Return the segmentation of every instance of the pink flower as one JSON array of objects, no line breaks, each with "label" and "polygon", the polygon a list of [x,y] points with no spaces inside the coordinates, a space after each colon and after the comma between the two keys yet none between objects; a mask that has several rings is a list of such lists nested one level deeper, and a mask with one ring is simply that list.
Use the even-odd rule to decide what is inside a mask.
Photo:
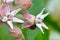
[{"label": "pink flower", "polygon": [[46,28],[47,30],[48,28],[43,22],[44,18],[48,16],[47,15],[50,13],[43,14],[43,12],[45,9],[45,8],[40,12],[42,13],[40,13],[36,16],[32,15],[27,12],[23,13],[22,16],[28,20],[22,25],[23,28],[32,27],[30,26],[35,25],[42,31],[40,32],[44,33],[42,27]]},{"label": "pink flower", "polygon": [[2,18],[2,22],[7,22],[7,23],[12,30],[13,28],[13,23],[12,22],[24,23],[24,21],[15,17],[14,16],[22,9],[18,9],[11,11],[9,6],[3,5],[2,5],[0,9],[0,14]]},{"label": "pink flower", "polygon": [[10,6],[10,10],[14,10],[15,9],[13,5],[11,3],[15,0],[0,0],[0,1],[3,5]]}]

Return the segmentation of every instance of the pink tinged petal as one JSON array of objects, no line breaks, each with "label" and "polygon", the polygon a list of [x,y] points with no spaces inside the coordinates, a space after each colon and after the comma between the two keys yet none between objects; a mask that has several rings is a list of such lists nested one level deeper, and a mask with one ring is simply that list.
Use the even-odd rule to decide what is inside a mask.
[{"label": "pink tinged petal", "polygon": [[0,9],[0,13],[1,17],[4,17],[6,14],[6,5],[2,5]]},{"label": "pink tinged petal", "polygon": [[44,35],[44,32],[42,28],[42,24],[36,24],[37,27],[40,28],[41,31]]},{"label": "pink tinged petal", "polygon": [[7,21],[7,23],[12,30],[13,28],[13,26],[12,21]]},{"label": "pink tinged petal", "polygon": [[42,15],[41,19],[43,19],[49,15],[49,11],[48,13]]},{"label": "pink tinged petal", "polygon": [[32,19],[32,16],[27,12],[26,12],[22,14],[23,17],[27,19]]},{"label": "pink tinged petal", "polygon": [[17,9],[13,11],[12,10],[11,15],[13,15],[13,16],[17,14],[21,9]]},{"label": "pink tinged petal", "polygon": [[27,28],[31,26],[33,24],[29,22],[25,22],[22,26],[22,28]]},{"label": "pink tinged petal", "polygon": [[40,18],[43,13],[45,9],[44,7],[41,12],[36,16],[38,18],[39,16]]},{"label": "pink tinged petal", "polygon": [[24,21],[15,17],[13,17],[13,22],[24,23]]},{"label": "pink tinged petal", "polygon": [[42,26],[47,29],[50,29],[45,25],[42,21]]}]

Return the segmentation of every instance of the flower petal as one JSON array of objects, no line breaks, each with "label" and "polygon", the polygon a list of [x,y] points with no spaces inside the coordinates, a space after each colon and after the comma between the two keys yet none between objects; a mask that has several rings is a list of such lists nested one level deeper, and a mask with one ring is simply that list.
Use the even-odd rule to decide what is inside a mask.
[{"label": "flower petal", "polygon": [[25,12],[21,15],[28,20],[31,20],[35,17],[27,12]]},{"label": "flower petal", "polygon": [[36,24],[37,27],[40,28],[41,32],[44,33],[43,29],[42,28],[42,24]]},{"label": "flower petal", "polygon": [[0,8],[0,13],[1,17],[4,17],[6,14],[6,5],[3,4]]},{"label": "flower petal", "polygon": [[46,9],[44,7],[41,12],[36,16],[37,18],[42,16],[40,15],[42,15],[44,10]]},{"label": "flower petal", "polygon": [[17,9],[11,12],[11,16],[12,14],[13,16],[17,14],[21,9],[19,9],[21,8]]},{"label": "flower petal", "polygon": [[44,19],[47,15],[48,17],[49,12],[45,14],[43,14],[43,12],[45,9],[45,8],[41,11],[42,12],[35,17],[37,18]]},{"label": "flower petal", "polygon": [[41,19],[43,19],[47,16],[49,15],[49,11],[48,13],[42,15]]},{"label": "flower petal", "polygon": [[9,15],[10,14],[10,10],[11,11],[9,6],[7,6],[6,9],[6,15]]},{"label": "flower petal", "polygon": [[33,24],[29,22],[25,22],[22,26],[22,28],[26,28],[31,26]]},{"label": "flower petal", "polygon": [[7,23],[12,30],[13,28],[13,26],[12,21],[7,21]]},{"label": "flower petal", "polygon": [[5,22],[9,19],[7,17],[3,17],[2,20],[2,22]]},{"label": "flower petal", "polygon": [[24,21],[15,17],[13,17],[13,22],[24,23]]},{"label": "flower petal", "polygon": [[45,25],[42,21],[42,26],[47,29],[50,29]]}]

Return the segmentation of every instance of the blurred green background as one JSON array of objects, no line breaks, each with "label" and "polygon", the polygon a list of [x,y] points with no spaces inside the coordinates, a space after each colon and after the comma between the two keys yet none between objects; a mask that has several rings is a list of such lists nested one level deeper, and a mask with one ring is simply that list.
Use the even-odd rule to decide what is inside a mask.
[{"label": "blurred green background", "polygon": [[[60,18],[59,17],[60,17],[60,15],[59,12],[58,12],[59,10],[58,9],[60,9],[58,8],[58,5],[57,8],[55,9],[56,11],[51,12],[51,11],[48,11],[54,9],[48,5],[52,5],[52,4],[55,5],[53,4],[54,3],[54,1],[52,2],[52,0],[51,0],[52,3],[51,4],[49,3],[49,0],[32,0],[33,4],[32,7],[29,10],[30,13],[36,16],[37,14],[40,13],[40,11],[45,7],[47,9],[46,11],[50,12],[50,14],[43,21],[49,27],[49,30],[47,30],[43,28],[44,31],[44,34],[41,33],[40,29],[38,28],[35,29],[35,30],[30,30],[29,28],[26,28],[26,29],[21,29],[22,26],[22,24],[14,24],[14,25],[17,25],[22,31],[24,35],[25,38],[25,40],[60,40],[60,21],[59,22]],[[7,25],[5,24],[1,26],[0,26],[0,40],[15,40],[11,35],[7,27]],[[58,3],[57,1],[60,1],[58,0],[56,1]],[[50,9],[50,8],[52,8],[52,9]],[[59,18],[57,19],[57,18]],[[56,4],[57,5],[57,4]],[[49,7],[50,7],[50,8]],[[58,8],[58,9],[57,9]],[[57,10],[56,9],[57,9]],[[56,15],[57,15],[57,16]],[[58,15],[59,15],[59,16]],[[57,16],[58,16],[58,17]]]}]

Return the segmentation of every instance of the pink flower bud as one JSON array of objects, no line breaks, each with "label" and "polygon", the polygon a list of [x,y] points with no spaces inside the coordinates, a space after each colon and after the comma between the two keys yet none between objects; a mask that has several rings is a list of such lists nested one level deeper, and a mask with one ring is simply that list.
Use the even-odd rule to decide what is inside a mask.
[{"label": "pink flower bud", "polygon": [[32,4],[32,1],[30,0],[15,0],[16,3],[20,5],[20,7],[24,10],[26,10],[30,8]]},{"label": "pink flower bud", "polygon": [[13,30],[9,29],[11,33],[14,38],[24,40],[24,37],[21,30],[17,27],[16,28],[15,26]]}]

